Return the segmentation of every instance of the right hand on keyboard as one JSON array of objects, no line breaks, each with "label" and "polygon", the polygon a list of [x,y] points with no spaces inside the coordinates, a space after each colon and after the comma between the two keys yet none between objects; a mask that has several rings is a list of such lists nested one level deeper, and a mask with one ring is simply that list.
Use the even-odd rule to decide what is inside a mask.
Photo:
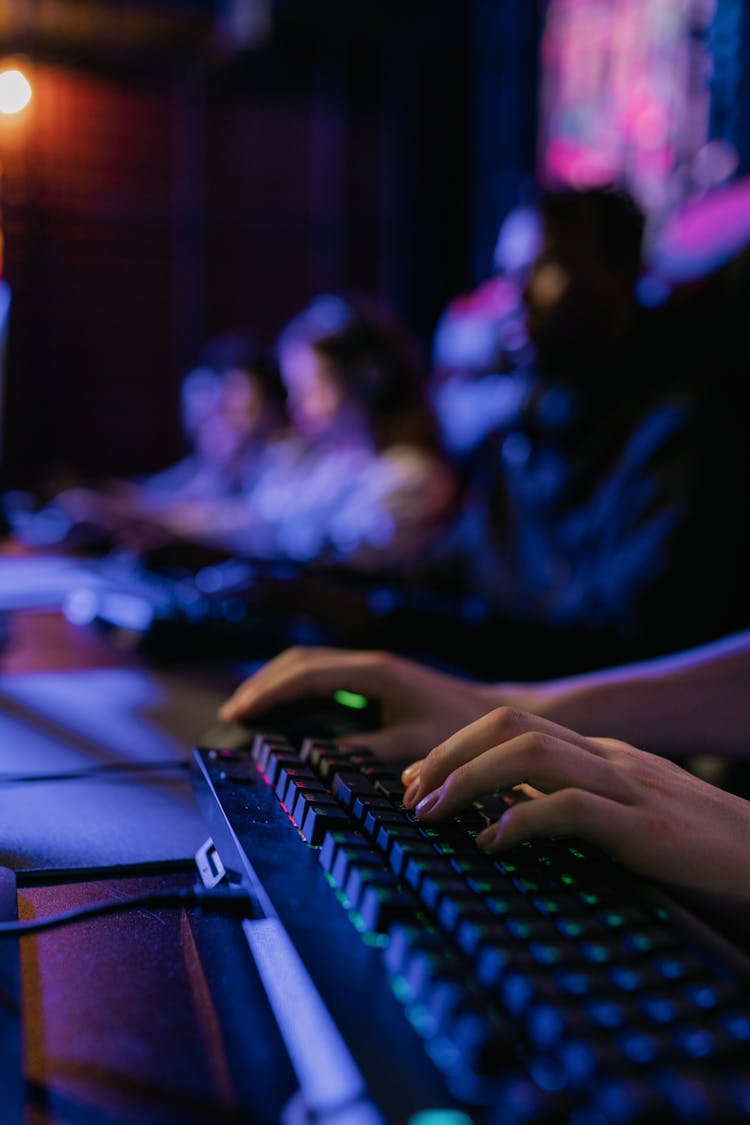
[{"label": "right hand on keyboard", "polygon": [[275,705],[311,695],[325,696],[344,688],[364,695],[380,703],[382,726],[378,731],[361,733],[357,736],[382,758],[401,761],[424,756],[435,745],[498,705],[497,688],[432,669],[407,658],[376,651],[359,651],[298,646],[288,649],[264,665],[242,684],[219,710],[221,720],[250,719]]},{"label": "right hand on keyboard", "polygon": [[687,888],[730,894],[750,900],[750,802],[704,781],[668,760],[613,739],[586,737],[550,721],[503,706],[462,729],[434,749],[422,763],[415,763],[401,775],[408,787],[403,803],[427,823],[454,816],[483,794],[520,785],[536,799],[514,805],[476,840],[483,849],[504,851],[528,838],[574,835],[596,845],[639,875]]}]

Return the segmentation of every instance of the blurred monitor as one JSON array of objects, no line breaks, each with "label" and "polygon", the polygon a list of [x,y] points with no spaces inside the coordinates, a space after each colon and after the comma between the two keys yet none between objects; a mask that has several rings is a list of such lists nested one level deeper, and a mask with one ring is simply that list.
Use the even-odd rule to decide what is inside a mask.
[{"label": "blurred monitor", "polygon": [[729,177],[736,170],[738,157],[729,141],[712,135],[712,55],[717,51],[715,25],[721,4],[717,0],[579,0],[550,0],[547,7],[541,45],[540,125],[538,159],[540,178],[546,185],[585,188],[616,181],[627,186],[655,227],[665,215]]}]

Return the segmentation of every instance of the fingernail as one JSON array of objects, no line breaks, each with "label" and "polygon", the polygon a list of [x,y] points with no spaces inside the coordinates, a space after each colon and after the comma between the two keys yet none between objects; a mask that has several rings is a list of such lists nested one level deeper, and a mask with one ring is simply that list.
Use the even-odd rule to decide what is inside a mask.
[{"label": "fingernail", "polygon": [[442,794],[440,790],[436,790],[423,798],[416,806],[415,812],[419,818],[428,814],[435,808],[439,801]]},{"label": "fingernail", "polygon": [[230,720],[233,716],[233,709],[230,704],[226,703],[221,706],[218,711],[218,716],[220,720]]},{"label": "fingernail", "polygon": [[409,786],[414,779],[420,773],[422,765],[422,761],[418,761],[411,764],[402,771],[401,778],[402,782],[406,785]]},{"label": "fingernail", "polygon": [[420,782],[418,778],[408,786],[403,797],[403,805],[407,808],[413,808],[420,790]]}]

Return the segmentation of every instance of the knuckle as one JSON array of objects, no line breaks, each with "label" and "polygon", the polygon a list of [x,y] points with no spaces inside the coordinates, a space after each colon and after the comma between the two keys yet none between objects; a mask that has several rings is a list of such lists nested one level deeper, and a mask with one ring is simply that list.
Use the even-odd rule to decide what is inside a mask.
[{"label": "knuckle", "polygon": [[590,741],[613,755],[627,756],[633,753],[634,747],[622,740],[604,736],[590,736]]},{"label": "knuckle", "polygon": [[434,766],[440,764],[450,754],[450,749],[448,741],[443,741],[437,745],[431,750],[426,759],[427,763]]},{"label": "knuckle", "polygon": [[512,706],[505,705],[493,710],[491,717],[493,734],[502,742],[522,732],[525,725],[525,714]]},{"label": "knuckle", "polygon": [[395,667],[396,663],[396,658],[392,653],[382,650],[373,650],[366,654],[367,663],[376,671],[387,671]]},{"label": "knuckle", "polygon": [[618,775],[617,780],[617,792],[621,801],[627,804],[636,804],[643,789],[643,779],[623,769]]},{"label": "knuckle", "polygon": [[549,739],[543,734],[537,731],[528,731],[518,737],[517,752],[520,757],[527,761],[531,761],[538,765],[549,757],[552,749]]},{"label": "knuckle", "polygon": [[446,754],[446,748],[445,743],[441,743],[430,751],[423,761],[422,767],[420,771],[420,778],[424,785],[431,785],[440,775],[443,769],[442,764]]},{"label": "knuckle", "polygon": [[558,798],[559,807],[564,816],[572,822],[582,819],[591,809],[591,794],[584,790],[573,787],[559,791]]},{"label": "knuckle", "polygon": [[622,763],[620,778],[621,783],[634,800],[644,793],[668,795],[674,784],[674,778],[670,770],[662,768],[654,770],[652,763],[649,759],[642,757],[631,757]]}]

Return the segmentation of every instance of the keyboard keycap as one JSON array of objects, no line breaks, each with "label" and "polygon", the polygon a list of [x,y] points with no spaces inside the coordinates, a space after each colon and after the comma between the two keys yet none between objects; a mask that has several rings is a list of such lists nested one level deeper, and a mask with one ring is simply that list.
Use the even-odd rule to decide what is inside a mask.
[{"label": "keyboard keycap", "polygon": [[299,758],[295,755],[290,755],[287,751],[274,749],[269,753],[264,772],[272,787],[275,787],[282,773],[292,769],[299,765]]},{"label": "keyboard keycap", "polygon": [[510,1039],[507,1027],[498,1026],[481,1008],[465,1008],[455,1011],[451,1021],[451,1036],[461,1056],[463,1064],[471,1073],[481,1075],[491,1073],[506,1065]]},{"label": "keyboard keycap", "polygon": [[281,769],[275,787],[276,794],[280,802],[286,806],[288,811],[291,812],[295,791],[294,783],[316,785],[315,778],[313,773],[303,768],[294,767],[289,769]]},{"label": "keyboard keycap", "polygon": [[413,924],[396,922],[391,928],[389,935],[389,943],[382,958],[389,973],[396,974],[403,972],[409,956],[416,947],[440,952],[444,947],[443,939],[438,934],[431,934],[422,927]]},{"label": "keyboard keycap", "polygon": [[304,838],[309,844],[316,846],[322,843],[327,832],[334,828],[344,829],[349,826],[350,822],[346,814],[334,800],[326,801],[319,799],[313,799],[312,801],[308,801],[300,828]]},{"label": "keyboard keycap", "polygon": [[387,871],[381,867],[367,866],[360,866],[355,863],[350,866],[343,889],[346,897],[352,909],[358,910],[361,904],[365,890],[368,886],[375,886],[390,887],[394,886],[394,878],[391,872]]},{"label": "keyboard keycap", "polygon": [[438,922],[449,933],[453,933],[462,922],[468,919],[473,919],[481,923],[488,919],[486,908],[473,897],[444,897],[441,901],[437,912]]},{"label": "keyboard keycap", "polygon": [[285,802],[296,824],[301,827],[303,817],[306,806],[310,801],[326,799],[328,794],[320,782],[310,782],[305,779],[293,779],[292,790],[287,792]]},{"label": "keyboard keycap", "polygon": [[372,885],[365,888],[359,911],[364,925],[367,930],[374,933],[386,933],[393,923],[414,916],[414,901],[408,896],[389,887]]},{"label": "keyboard keycap", "polygon": [[334,796],[347,808],[351,808],[355,797],[372,798],[377,797],[377,792],[367,779],[356,773],[341,770],[334,776],[331,788]]},{"label": "keyboard keycap", "polygon": [[319,855],[319,862],[325,871],[330,873],[333,869],[336,854],[340,846],[360,846],[365,850],[369,850],[364,838],[350,831],[333,829],[326,833]]},{"label": "keyboard keycap", "polygon": [[379,857],[373,855],[370,849],[357,844],[353,845],[345,844],[337,849],[335,859],[330,873],[334,882],[339,889],[344,890],[352,868],[358,867],[365,868],[376,868],[382,871],[382,866],[379,861]]}]

